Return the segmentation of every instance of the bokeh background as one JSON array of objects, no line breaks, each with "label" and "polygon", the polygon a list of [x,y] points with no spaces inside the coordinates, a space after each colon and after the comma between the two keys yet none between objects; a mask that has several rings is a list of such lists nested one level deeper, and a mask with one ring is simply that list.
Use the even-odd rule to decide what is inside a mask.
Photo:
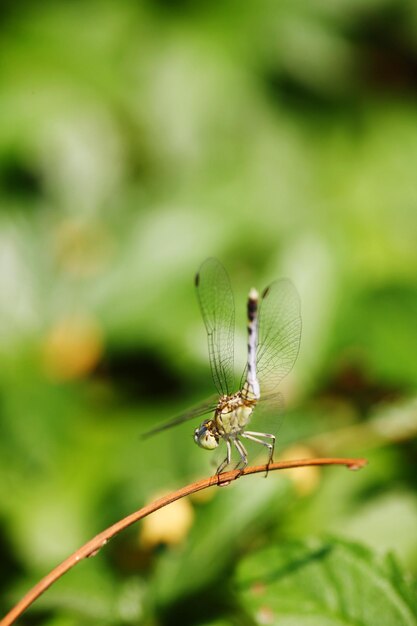
[{"label": "bokeh background", "polygon": [[[224,489],[215,489],[166,509],[162,515],[130,529],[59,581],[23,618],[21,624],[235,624],[276,623],[268,603],[255,609],[235,580],[242,562],[273,546],[284,570],[294,557],[291,545],[316,546],[331,536],[358,543],[376,560],[392,553],[397,579],[417,575],[416,433],[417,429],[417,5],[414,0],[317,0],[193,2],[189,0],[14,2],[0,4],[0,551],[1,611],[6,612],[32,584],[97,532],[159,495],[213,471],[210,455],[192,442],[193,422],[143,442],[139,434],[212,393],[204,330],[193,290],[193,275],[206,256],[218,256],[229,270],[237,301],[237,374],[243,365],[245,295],[252,284],[260,288],[278,276],[290,276],[302,299],[303,337],[297,365],[282,386],[287,405],[284,420],[276,418],[280,457],[359,455],[371,460],[367,469],[355,474],[339,468],[250,477]],[[376,604],[389,596],[382,585]]]}]

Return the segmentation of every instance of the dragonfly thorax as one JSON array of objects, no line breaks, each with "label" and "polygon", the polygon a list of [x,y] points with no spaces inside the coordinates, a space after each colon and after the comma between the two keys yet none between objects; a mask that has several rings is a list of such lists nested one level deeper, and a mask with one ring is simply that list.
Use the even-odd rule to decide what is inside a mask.
[{"label": "dragonfly thorax", "polygon": [[248,423],[256,403],[256,401],[247,398],[243,396],[241,390],[235,394],[221,397],[215,412],[214,419],[218,435],[225,438],[233,437],[242,433]]},{"label": "dragonfly thorax", "polygon": [[233,439],[244,431],[248,423],[256,402],[243,396],[241,391],[229,396],[225,395],[220,397],[218,404],[215,410],[214,417],[206,420],[195,430],[194,437],[195,442],[201,447],[207,449],[213,449],[217,447],[221,438],[228,439]]}]

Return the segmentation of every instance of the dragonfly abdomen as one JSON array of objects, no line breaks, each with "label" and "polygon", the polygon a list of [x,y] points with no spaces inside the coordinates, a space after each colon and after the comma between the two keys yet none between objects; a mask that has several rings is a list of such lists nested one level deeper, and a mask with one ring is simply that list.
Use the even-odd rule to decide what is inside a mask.
[{"label": "dragonfly abdomen", "polygon": [[256,362],[256,358],[258,339],[258,302],[259,298],[257,290],[252,288],[249,293],[247,305],[248,329],[248,351],[247,372],[247,376],[243,390],[242,390],[244,397],[252,399],[260,399],[260,385],[257,377]]}]

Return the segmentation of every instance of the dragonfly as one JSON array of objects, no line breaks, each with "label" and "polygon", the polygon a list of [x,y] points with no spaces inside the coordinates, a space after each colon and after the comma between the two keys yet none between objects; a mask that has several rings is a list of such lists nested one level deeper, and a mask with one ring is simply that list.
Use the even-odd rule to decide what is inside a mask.
[{"label": "dragonfly", "polygon": [[216,258],[208,258],[202,264],[195,277],[195,286],[200,309],[207,332],[208,348],[212,377],[217,393],[186,412],[145,433],[144,438],[187,421],[210,414],[194,431],[194,441],[199,447],[209,450],[215,450],[223,440],[226,445],[226,456],[217,469],[216,474],[220,474],[231,463],[233,449],[237,451],[239,460],[236,466],[242,469],[248,465],[248,455],[243,440],[249,440],[268,448],[268,466],[273,460],[276,439],[275,434],[246,430],[257,404],[265,402],[273,405],[281,402],[282,397],[277,388],[282,380],[292,369],[299,352],[302,326],[299,295],[292,282],[287,279],[277,280],[264,289],[260,298],[256,289],[250,289],[247,301],[247,360],[239,385],[236,390],[234,375],[234,348],[235,308],[233,292],[228,274],[223,265]]}]

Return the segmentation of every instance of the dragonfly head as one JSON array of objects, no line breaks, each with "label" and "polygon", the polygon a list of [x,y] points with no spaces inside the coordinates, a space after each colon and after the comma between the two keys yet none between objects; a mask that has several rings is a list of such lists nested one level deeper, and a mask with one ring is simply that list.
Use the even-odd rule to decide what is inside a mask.
[{"label": "dragonfly head", "polygon": [[219,444],[219,437],[213,420],[209,419],[203,422],[199,427],[195,429],[194,436],[194,440],[196,444],[205,449],[211,450],[216,448]]}]

